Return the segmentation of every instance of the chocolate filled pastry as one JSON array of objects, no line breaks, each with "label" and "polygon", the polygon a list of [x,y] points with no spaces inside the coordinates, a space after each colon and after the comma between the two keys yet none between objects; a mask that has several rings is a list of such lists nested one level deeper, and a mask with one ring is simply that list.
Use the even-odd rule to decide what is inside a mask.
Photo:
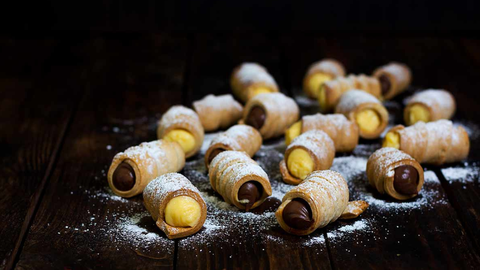
[{"label": "chocolate filled pastry", "polygon": [[439,165],[446,163],[457,162],[467,158],[470,147],[470,143],[468,135],[464,128],[460,126],[455,127],[450,120],[438,120],[438,121],[426,123],[422,122],[418,122],[412,126],[408,127],[401,125],[397,125],[388,131],[383,142],[383,147],[392,147],[403,151],[411,156],[420,163],[425,163]]},{"label": "chocolate filled pastry", "polygon": [[338,152],[349,152],[354,150],[358,143],[359,135],[358,127],[355,122],[349,120],[342,114],[332,114],[324,115],[319,113],[314,115],[303,116],[301,120],[289,127],[285,133],[285,141],[286,145],[289,145],[293,139],[306,132],[312,130],[321,130],[328,134],[335,144],[335,150]]},{"label": "chocolate filled pastry", "polygon": [[345,69],[341,63],[336,60],[332,59],[323,59],[323,60],[316,62],[309,66],[308,70],[304,78],[303,83],[303,90],[308,97],[313,99],[317,99],[319,90],[321,85],[327,81],[331,80],[337,77],[341,77],[345,76]]},{"label": "chocolate filled pastry", "polygon": [[204,139],[204,130],[198,115],[192,110],[183,106],[178,105],[176,106],[172,106],[162,117],[158,124],[157,133],[158,138],[170,141],[174,141],[180,144],[185,153],[186,158],[193,156],[200,150]]},{"label": "chocolate filled pastry", "polygon": [[238,121],[242,117],[243,107],[241,104],[234,100],[230,94],[217,96],[211,95],[204,96],[204,98],[198,101],[193,102],[193,108],[197,113],[204,129],[206,132],[213,131],[219,129],[224,129],[229,127]]},{"label": "chocolate filled pastry", "polygon": [[359,127],[359,134],[361,138],[370,139],[374,139],[379,137],[386,127],[388,123],[388,113],[386,109],[378,99],[372,95],[360,90],[351,90],[343,95],[335,109],[335,113],[344,114],[350,121],[354,121]]},{"label": "chocolate filled pastry", "polygon": [[373,72],[373,76],[379,80],[381,87],[381,91],[383,98],[387,100],[391,99],[402,92],[410,85],[412,76],[409,68],[405,64],[394,62],[388,64],[378,68]]},{"label": "chocolate filled pastry", "polygon": [[320,110],[325,113],[333,110],[339,101],[343,94],[351,90],[355,89],[364,91],[378,98],[382,97],[381,96],[381,89],[379,80],[377,78],[368,76],[362,74],[360,75],[350,75],[347,77],[338,77],[335,79],[325,82],[320,88],[318,95],[318,101],[320,106]]},{"label": "chocolate filled pastry", "polygon": [[169,239],[173,239],[185,237],[193,234],[199,231],[202,227],[206,219],[207,210],[206,205],[200,194],[199,190],[185,177],[178,173],[167,173],[155,179],[148,184],[143,193],[144,205],[150,213],[157,226],[164,232]]},{"label": "chocolate filled pastry", "polygon": [[221,152],[229,150],[238,151],[245,151],[251,158],[259,150],[262,144],[262,138],[260,133],[254,128],[250,126],[246,125],[235,125],[230,128],[226,131],[220,134],[213,138],[207,151],[205,155],[205,163],[207,170],[213,158]]},{"label": "chocolate filled pastry", "polygon": [[119,196],[124,197],[132,197],[143,192],[146,185],[155,178],[159,176],[167,173],[180,171],[185,166],[185,155],[179,143],[160,140],[155,141],[141,143],[140,145],[131,147],[115,155],[109,169],[107,176],[109,185],[113,192]]},{"label": "chocolate filled pastry", "polygon": [[243,115],[243,123],[252,126],[261,132],[263,139],[267,139],[277,137],[283,135],[288,127],[298,120],[299,116],[299,108],[295,101],[281,93],[272,93],[268,94],[260,94],[249,100],[245,107]]},{"label": "chocolate filled pastry", "polygon": [[313,232],[318,228],[322,228],[338,219],[351,219],[357,217],[367,209],[368,203],[364,201],[353,201],[349,202],[349,192],[347,184],[345,180],[340,173],[329,170],[312,172],[303,182],[286,193],[282,200],[282,203],[275,214],[278,222],[283,229],[290,234],[299,235],[307,235]]},{"label": "chocolate filled pastry", "polygon": [[413,158],[409,155],[395,148],[388,147],[386,148],[382,148],[374,152],[368,159],[366,171],[369,182],[379,193],[388,195],[398,200],[406,200],[417,196],[423,186],[424,180],[424,172],[422,166]]},{"label": "chocolate filled pastry", "polygon": [[310,130],[295,138],[285,151],[284,159],[280,163],[280,171],[285,182],[290,184],[297,185],[303,181],[308,175],[314,171],[321,170],[325,170],[330,168],[333,162],[335,155],[335,148],[334,143],[330,137],[324,132],[320,130]]},{"label": "chocolate filled pastry", "polygon": [[225,202],[235,205],[237,208],[248,211],[257,207],[263,203],[267,197],[271,195],[272,191],[268,176],[264,170],[252,159],[245,152],[233,151],[223,151],[216,156],[210,164],[209,177],[212,188],[224,198]]},{"label": "chocolate filled pastry", "polygon": [[231,81],[231,87],[234,95],[243,102],[246,102],[255,96],[261,93],[265,93],[278,92],[279,90],[277,84],[272,76],[268,72],[264,67],[256,63],[242,63],[241,65],[235,68],[231,76],[230,83]]},{"label": "chocolate filled pastry", "polygon": [[417,93],[410,98],[404,111],[404,120],[407,125],[412,125],[419,121],[428,122],[444,119],[450,119],[455,112],[456,106],[454,97],[448,92],[444,90],[438,90],[430,89]]}]

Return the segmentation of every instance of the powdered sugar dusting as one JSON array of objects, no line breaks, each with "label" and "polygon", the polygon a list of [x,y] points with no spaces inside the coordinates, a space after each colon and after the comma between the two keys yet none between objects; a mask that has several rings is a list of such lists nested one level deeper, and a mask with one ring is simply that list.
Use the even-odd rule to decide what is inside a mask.
[{"label": "powdered sugar dusting", "polygon": [[258,82],[264,82],[268,84],[276,85],[276,83],[273,77],[267,72],[265,68],[260,65],[256,63],[243,63],[238,70],[236,74],[237,77],[242,83],[247,84]]},{"label": "powdered sugar dusting", "polygon": [[480,173],[480,167],[478,167],[478,164],[471,164],[470,166],[466,167],[456,167],[446,168],[441,170],[446,179],[449,183],[452,183],[457,182],[465,184],[466,183],[472,183],[476,181],[478,182],[479,177]]}]

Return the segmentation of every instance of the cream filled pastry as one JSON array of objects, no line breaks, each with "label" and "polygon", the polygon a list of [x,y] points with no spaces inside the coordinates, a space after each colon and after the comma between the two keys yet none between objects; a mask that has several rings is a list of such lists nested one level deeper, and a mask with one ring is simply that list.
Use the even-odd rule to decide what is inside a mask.
[{"label": "cream filled pastry", "polygon": [[170,108],[162,117],[158,123],[157,134],[158,138],[179,143],[184,151],[187,158],[196,154],[200,149],[202,145],[204,137],[204,130],[198,115],[192,110],[183,106],[178,106],[178,105]]},{"label": "cream filled pastry", "polygon": [[379,137],[386,127],[388,122],[388,113],[386,109],[378,99],[371,95],[363,91],[357,90],[351,90],[344,94],[341,98],[334,112],[345,115],[350,121],[354,121],[359,127],[359,134],[361,138],[370,139],[374,139]]},{"label": "cream filled pastry", "polygon": [[470,143],[468,135],[464,128],[460,126],[455,127],[450,120],[440,120],[427,123],[419,122],[409,127],[398,125],[389,130],[386,135],[383,142],[383,147],[392,147],[403,151],[419,162],[440,165],[446,163],[457,162],[465,159],[468,155],[470,147]]},{"label": "cream filled pastry", "polygon": [[418,122],[429,122],[444,119],[450,119],[455,112],[456,106],[455,100],[451,94],[444,90],[429,89],[415,94],[410,98],[404,111],[404,118],[406,125],[412,125]]},{"label": "cream filled pastry", "polygon": [[368,203],[364,201],[353,201],[349,202],[349,192],[347,184],[345,180],[340,173],[329,170],[319,170],[311,173],[303,182],[286,193],[282,200],[282,203],[275,214],[278,222],[283,229],[290,234],[299,235],[306,235],[310,234],[319,228],[322,228],[338,219],[349,219],[356,218],[367,209]]},{"label": "cream filled pastry", "polygon": [[345,69],[341,63],[333,59],[323,59],[323,60],[316,62],[309,66],[309,67],[303,81],[303,90],[307,96],[313,99],[317,99],[320,88],[322,84],[335,78],[341,76],[345,76]]},{"label": "cream filled pastry", "polygon": [[262,93],[271,93],[279,91],[278,87],[274,79],[268,72],[266,68],[256,63],[250,63],[246,62],[235,68],[231,76],[230,82],[233,93],[237,98],[244,102],[246,102],[255,96]]},{"label": "cream filled pastry", "polygon": [[144,191],[143,197],[145,206],[150,213],[156,224],[166,234],[169,239],[182,238],[193,234],[199,231],[202,227],[206,219],[207,210],[206,205],[198,190],[187,178],[180,174],[176,173],[167,173],[155,179],[148,184]]},{"label": "cream filled pastry", "polygon": [[284,181],[287,183],[296,185],[300,183],[311,173],[318,170],[325,170],[330,168],[333,162],[335,155],[335,147],[331,138],[324,132],[320,130],[311,130],[302,134],[293,140],[291,144],[287,148],[285,152],[284,159],[280,163],[280,170]]},{"label": "cream filled pastry", "polygon": [[109,169],[107,177],[109,185],[113,192],[118,195],[124,197],[132,197],[141,193],[149,182],[155,178],[166,173],[181,171],[185,164],[185,155],[181,147],[178,143],[161,140],[156,141],[145,142],[137,146],[131,147],[115,155]]},{"label": "cream filled pastry", "polygon": [[263,203],[267,197],[273,194],[268,176],[262,168],[244,152],[234,151],[223,151],[216,156],[212,161],[210,165],[209,175],[210,183],[213,189],[220,194],[227,203],[235,205],[237,208],[248,211],[257,207]]}]

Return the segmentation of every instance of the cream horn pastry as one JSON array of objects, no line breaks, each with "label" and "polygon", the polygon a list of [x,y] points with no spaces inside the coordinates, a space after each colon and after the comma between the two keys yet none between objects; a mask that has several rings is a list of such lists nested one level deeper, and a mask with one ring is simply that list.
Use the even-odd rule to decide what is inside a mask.
[{"label": "cream horn pastry", "polygon": [[303,116],[301,120],[292,125],[285,133],[285,139],[286,145],[289,145],[293,139],[306,132],[312,130],[321,130],[328,134],[335,144],[335,150],[338,152],[349,152],[354,150],[358,143],[359,135],[358,127],[354,121],[350,121],[342,114],[329,114],[325,115],[318,113],[319,114]]},{"label": "cream horn pastry", "polygon": [[295,138],[292,142],[286,149],[284,158],[280,163],[280,171],[285,182],[289,184],[297,185],[303,181],[308,175],[314,171],[321,170],[325,170],[330,168],[333,162],[335,155],[335,148],[334,143],[330,137],[324,132],[320,130],[310,130]]},{"label": "cream horn pastry", "polygon": [[402,92],[410,85],[412,77],[410,69],[405,64],[394,62],[388,64],[378,68],[373,72],[373,76],[379,80],[381,87],[381,91],[383,98],[387,100],[391,99]]},{"label": "cream horn pastry", "polygon": [[288,127],[298,120],[299,116],[299,108],[295,101],[281,93],[271,93],[267,94],[260,94],[252,98],[246,105],[243,114],[243,123],[252,126],[261,132],[263,139],[267,139],[277,137],[283,135]]},{"label": "cream horn pastry", "polygon": [[320,88],[318,95],[318,99],[321,111],[325,113],[333,110],[339,101],[341,97],[344,93],[349,91],[353,89],[361,90],[366,92],[378,98],[382,97],[381,96],[381,89],[379,80],[377,78],[368,76],[362,74],[360,75],[350,75],[346,77],[338,77],[335,79],[325,82]]},{"label": "cream horn pastry", "polygon": [[178,173],[168,173],[156,178],[147,185],[143,194],[144,204],[159,228],[164,232],[169,239],[173,239],[185,237],[193,234],[199,231],[202,227],[206,219],[207,210],[206,205],[200,194],[199,190],[184,176]]},{"label": "cream horn pastry", "polygon": [[406,125],[412,125],[419,121],[428,122],[444,119],[451,119],[456,109],[455,99],[449,92],[442,90],[429,89],[418,93],[414,95],[410,98],[404,111],[404,118]]},{"label": "cream horn pastry", "polygon": [[309,98],[316,99],[318,96],[318,92],[322,84],[337,77],[341,77],[345,76],[345,69],[341,63],[336,60],[332,59],[323,59],[323,60],[316,62],[309,66],[308,70],[304,78],[303,83],[303,89],[305,93]]},{"label": "cream horn pastry", "polygon": [[411,156],[420,163],[425,163],[439,165],[446,163],[457,162],[467,158],[470,147],[470,143],[468,135],[464,128],[460,126],[455,127],[450,120],[438,120],[438,121],[426,123],[422,122],[418,122],[410,127],[405,127],[402,125],[397,125],[388,131],[383,142],[383,147],[392,147],[403,151]]},{"label": "cream horn pastry", "polygon": [[343,95],[335,109],[335,113],[339,113],[344,115],[351,121],[355,121],[359,128],[359,134],[361,138],[370,139],[374,139],[379,137],[386,127],[388,123],[388,113],[386,109],[378,99],[372,95],[366,92],[358,90],[351,90]]},{"label": "cream horn pastry", "polygon": [[167,173],[180,171],[185,166],[185,155],[181,147],[178,143],[161,140],[141,143],[140,145],[131,147],[115,155],[109,169],[107,177],[109,185],[114,193],[122,197],[132,197],[142,193],[147,184],[155,178],[159,176]]},{"label": "cream horn pastry", "polygon": [[192,110],[183,106],[178,105],[170,108],[162,117],[158,124],[157,133],[158,138],[170,141],[174,141],[180,144],[185,153],[186,158],[193,156],[200,150],[204,139],[204,130],[198,115]]},{"label": "cream horn pastry", "polygon": [[247,102],[247,101],[258,94],[263,93],[279,92],[277,84],[272,76],[268,72],[266,68],[256,63],[242,63],[241,65],[235,68],[232,74],[230,79],[232,90],[234,95],[243,102]]},{"label": "cream horn pastry", "polygon": [[210,165],[209,176],[210,182],[213,189],[222,196],[226,203],[235,205],[237,208],[248,211],[257,207],[263,203],[267,197],[271,195],[272,191],[268,176],[264,170],[252,159],[245,152],[233,151],[225,151],[218,154],[212,161]]},{"label": "cream horn pastry", "polygon": [[241,104],[234,100],[230,94],[217,96],[211,95],[206,95],[203,99],[193,102],[193,108],[197,113],[204,129],[206,132],[213,131],[219,129],[224,129],[229,127],[240,120],[242,116],[243,108]]},{"label": "cream horn pastry", "polygon": [[405,200],[410,199],[418,195],[424,183],[424,172],[422,167],[416,160],[406,153],[395,148],[387,147],[375,151],[368,159],[366,171],[369,182],[379,193],[388,195],[398,200]]},{"label": "cream horn pastry", "polygon": [[207,170],[213,158],[221,152],[229,150],[238,151],[243,151],[251,157],[259,150],[262,144],[262,138],[260,133],[254,128],[250,126],[246,125],[235,125],[230,128],[226,131],[220,134],[213,138],[207,151],[205,155],[205,163]]},{"label": "cream horn pastry", "polygon": [[357,217],[367,209],[369,203],[362,201],[353,201],[349,202],[349,192],[347,184],[345,180],[340,173],[329,170],[312,172],[303,182],[286,193],[282,200],[282,203],[275,214],[278,222],[283,229],[290,234],[299,235],[307,235],[313,232],[318,228],[322,228],[338,219],[349,219]]}]

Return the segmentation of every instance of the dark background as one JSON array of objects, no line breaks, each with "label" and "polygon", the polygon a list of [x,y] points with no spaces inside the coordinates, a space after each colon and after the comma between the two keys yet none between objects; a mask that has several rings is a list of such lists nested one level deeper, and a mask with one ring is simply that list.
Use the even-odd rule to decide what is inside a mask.
[{"label": "dark background", "polygon": [[472,35],[480,32],[479,1],[471,0],[452,1],[386,0],[341,1],[337,0],[299,1],[196,1],[192,0],[166,1],[112,1],[80,1],[9,1],[0,5],[0,16],[1,28],[10,31],[16,30],[31,31],[65,30],[100,31],[185,31],[189,32],[208,31],[324,31],[332,32],[350,31],[421,33],[454,35],[459,33]]}]

